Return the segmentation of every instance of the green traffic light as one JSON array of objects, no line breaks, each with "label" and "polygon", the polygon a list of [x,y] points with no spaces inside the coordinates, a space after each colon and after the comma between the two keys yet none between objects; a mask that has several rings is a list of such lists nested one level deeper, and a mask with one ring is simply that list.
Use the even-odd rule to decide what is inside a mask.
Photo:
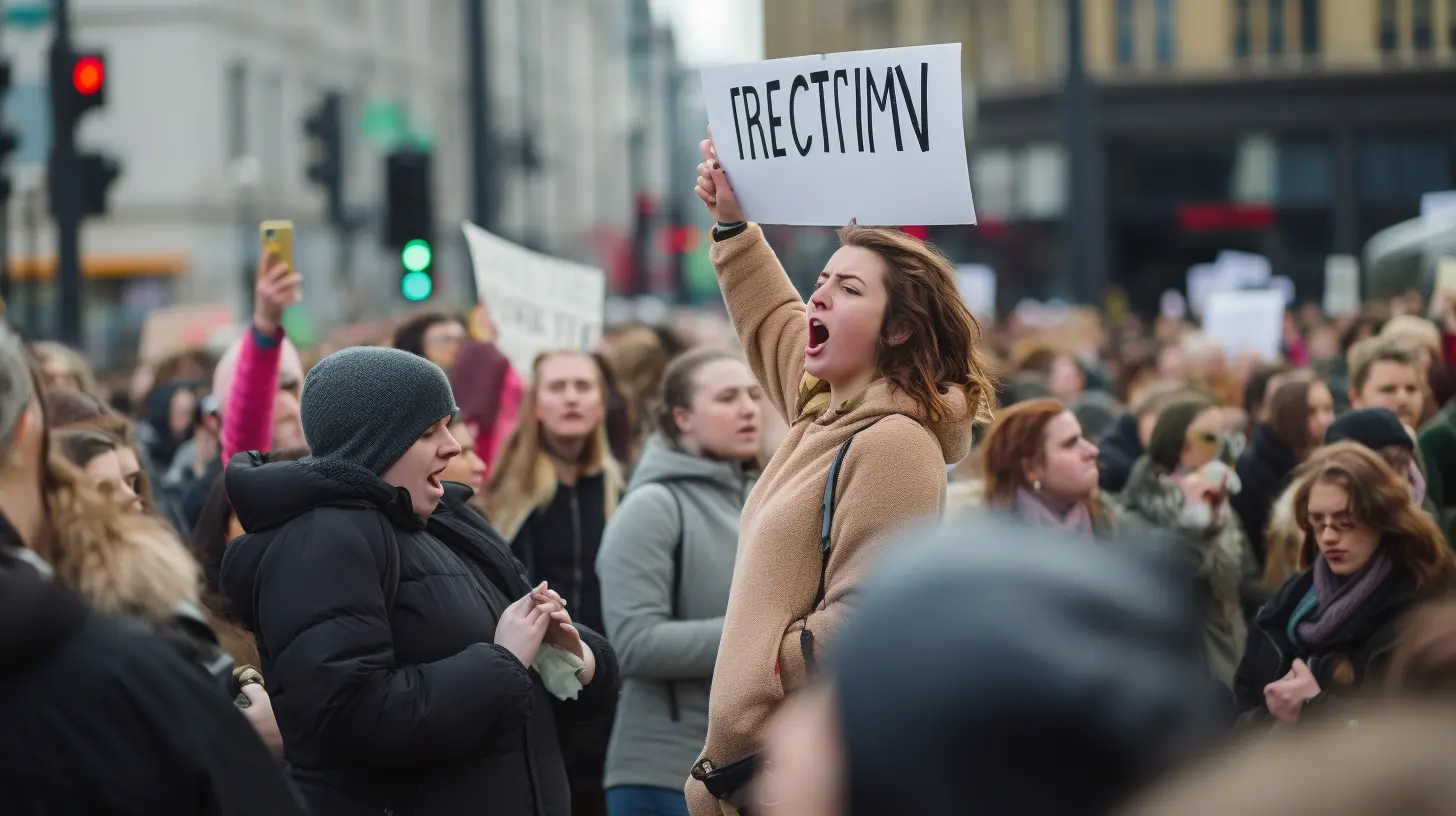
[{"label": "green traffic light", "polygon": [[407,271],[413,273],[422,272],[428,268],[432,261],[432,250],[428,242],[420,239],[415,239],[406,243],[402,250],[401,257],[402,264]]},{"label": "green traffic light", "polygon": [[426,300],[433,294],[433,278],[428,274],[421,271],[409,271],[401,278],[401,292],[407,300],[415,302]]}]

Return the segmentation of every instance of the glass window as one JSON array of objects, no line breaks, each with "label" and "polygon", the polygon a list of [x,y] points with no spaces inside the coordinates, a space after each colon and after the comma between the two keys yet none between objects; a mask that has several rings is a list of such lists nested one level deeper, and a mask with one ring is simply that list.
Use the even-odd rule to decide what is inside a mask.
[{"label": "glass window", "polygon": [[1277,201],[1281,203],[1320,203],[1330,201],[1333,193],[1333,161],[1331,148],[1328,140],[1314,139],[1291,139],[1282,141],[1277,154],[1276,191]]},{"label": "glass window", "polygon": [[1174,60],[1175,44],[1174,5],[1173,0],[1155,0],[1154,7],[1155,47],[1155,54],[1157,62],[1161,65],[1169,64]]},{"label": "glass window", "polygon": [[1251,53],[1251,0],[1234,0],[1234,48],[1236,56],[1246,59]]},{"label": "glass window", "polygon": [[1366,137],[1359,141],[1357,151],[1359,193],[1363,199],[1381,201],[1418,198],[1423,193],[1451,188],[1453,181],[1453,145],[1448,139],[1432,135]]},{"label": "glass window", "polygon": [[1284,0],[1267,0],[1267,53],[1274,56],[1283,55],[1285,48],[1285,5]]},{"label": "glass window", "polygon": [[1379,0],[1378,15],[1378,34],[1380,50],[1388,55],[1397,52],[1399,48],[1399,39],[1397,25],[1397,0]]},{"label": "glass window", "polygon": [[1135,46],[1135,5],[1134,0],[1117,0],[1115,24],[1116,28],[1116,54],[1117,62],[1122,65],[1132,64],[1136,59]]},{"label": "glass window", "polygon": [[1428,52],[1432,50],[1434,45],[1433,24],[1433,0],[1411,0],[1412,18],[1412,46],[1416,52]]},{"label": "glass window", "polygon": [[[1320,50],[1320,29],[1321,21],[1320,17],[1321,5],[1320,0],[1300,0],[1300,23],[1301,53],[1305,55],[1317,55]],[[1456,4],[1456,0],[1450,1]]]},{"label": "glass window", "polygon": [[244,156],[248,150],[247,129],[247,73],[245,63],[240,60],[232,63],[227,69],[225,98],[227,121],[225,127],[228,159],[234,159]]}]

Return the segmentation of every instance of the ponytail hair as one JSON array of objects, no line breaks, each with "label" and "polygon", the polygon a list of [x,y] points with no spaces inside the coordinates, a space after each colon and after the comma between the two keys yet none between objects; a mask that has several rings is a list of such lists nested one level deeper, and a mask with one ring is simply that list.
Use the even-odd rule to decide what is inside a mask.
[{"label": "ponytail hair", "polygon": [[725,349],[705,347],[690,350],[679,355],[671,361],[664,372],[660,394],[655,411],[655,423],[657,432],[676,449],[680,445],[681,431],[675,420],[675,409],[690,410],[695,390],[695,378],[699,370],[709,364],[723,360],[739,360],[739,356]]}]

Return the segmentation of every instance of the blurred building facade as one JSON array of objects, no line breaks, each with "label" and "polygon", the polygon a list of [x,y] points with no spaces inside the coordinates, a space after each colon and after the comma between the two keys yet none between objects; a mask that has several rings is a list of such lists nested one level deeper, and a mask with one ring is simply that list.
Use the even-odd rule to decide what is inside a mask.
[{"label": "blurred building facade", "polygon": [[[1153,311],[1164,288],[1181,286],[1186,269],[1226,248],[1261,252],[1296,283],[1301,300],[1320,296],[1326,255],[1357,252],[1381,228],[1419,214],[1421,194],[1456,187],[1456,55],[1456,0],[1084,0],[1083,46],[1090,90],[1091,186],[1099,207],[1075,215],[1092,221],[1094,261],[1140,310]],[[991,264],[1001,271],[1003,307],[1022,295],[1063,293],[1061,224],[1066,212],[1063,94],[1067,51],[1066,0],[821,0],[812,4],[765,0],[767,56],[952,41],[962,42],[965,77],[974,90],[967,130],[980,228],[932,231],[955,256]]]},{"label": "blurred building facade", "polygon": [[[126,361],[145,313],[166,304],[220,302],[245,310],[261,218],[291,218],[297,227],[296,256],[306,279],[307,312],[319,333],[352,319],[401,311],[397,258],[379,246],[384,154],[403,139],[424,142],[434,151],[437,306],[462,307],[474,294],[459,223],[470,214],[470,138],[467,99],[466,0],[254,0],[248,3],[181,0],[160,5],[132,0],[72,0],[73,36],[79,47],[104,51],[108,60],[108,104],[86,121],[78,139],[85,149],[105,150],[121,160],[124,172],[112,190],[109,215],[88,220],[82,234],[89,352],[102,364]],[[607,264],[631,230],[632,182],[628,172],[628,0],[501,0],[487,5],[487,60],[500,200],[498,231],[543,251],[569,258]],[[49,149],[45,65],[52,32],[43,26],[5,29],[2,48],[14,61],[16,89],[7,100],[7,115],[22,137],[8,236],[11,258],[54,256],[44,191],[44,162]],[[363,221],[347,252],[326,223],[325,197],[304,178],[310,147],[302,121],[329,89],[345,98],[346,200]],[[48,281],[14,295],[12,313],[24,311],[33,293],[44,333],[52,320],[54,288]],[[395,128],[387,133],[367,123],[392,110]]]}]

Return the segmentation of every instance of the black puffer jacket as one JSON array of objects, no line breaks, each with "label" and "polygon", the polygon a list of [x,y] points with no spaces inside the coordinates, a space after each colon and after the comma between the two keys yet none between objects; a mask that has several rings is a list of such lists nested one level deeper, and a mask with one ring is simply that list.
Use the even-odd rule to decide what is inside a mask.
[{"label": "black puffer jacket", "polygon": [[534,673],[492,640],[503,607],[531,591],[518,564],[492,526],[466,506],[470,489],[448,484],[445,501],[427,523],[413,515],[408,492],[309,461],[263,464],[257,454],[241,454],[227,468],[227,488],[247,535],[230,545],[220,573],[222,590],[243,622],[257,634],[263,669],[296,782],[316,814],[449,814],[489,812],[503,816],[565,816],[571,809],[561,746],[610,727],[617,690],[617,661],[603,638],[582,625],[581,636],[597,657],[597,675],[574,702],[557,702]]}]

